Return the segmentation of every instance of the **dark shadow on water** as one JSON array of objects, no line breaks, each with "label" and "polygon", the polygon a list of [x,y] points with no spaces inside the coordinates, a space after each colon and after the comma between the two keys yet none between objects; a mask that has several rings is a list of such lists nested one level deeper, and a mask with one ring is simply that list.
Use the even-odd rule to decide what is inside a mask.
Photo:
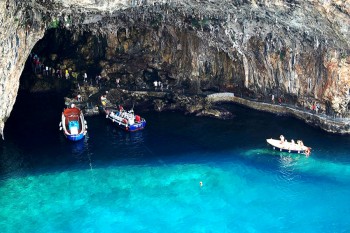
[{"label": "dark shadow on water", "polygon": [[[288,139],[301,139],[308,145],[314,148],[312,156],[316,159],[349,164],[349,158],[346,153],[350,147],[349,138],[340,136],[328,134],[291,117],[259,112],[240,106],[232,105],[226,106],[234,113],[235,118],[228,120],[222,120],[204,117],[185,116],[181,113],[167,112],[162,113],[150,112],[140,113],[147,121],[147,126],[143,131],[128,133],[117,128],[102,116],[87,117],[89,129],[87,137],[82,141],[76,143],[67,141],[59,130],[60,115],[64,105],[62,96],[52,93],[34,95],[21,92],[5,128],[6,142],[0,142],[1,177],[25,176],[31,174],[38,174],[113,166],[138,165],[157,166],[167,164],[219,163],[224,162],[241,163],[254,168],[272,172],[278,171],[280,167],[279,157],[270,154],[248,157],[244,153],[252,149],[267,148],[266,139],[271,137],[276,138],[282,133]],[[318,180],[322,178],[316,175],[305,173],[301,173],[301,178]],[[338,142],[343,147],[337,148],[336,153],[328,153]],[[329,178],[331,183],[334,178]]]}]

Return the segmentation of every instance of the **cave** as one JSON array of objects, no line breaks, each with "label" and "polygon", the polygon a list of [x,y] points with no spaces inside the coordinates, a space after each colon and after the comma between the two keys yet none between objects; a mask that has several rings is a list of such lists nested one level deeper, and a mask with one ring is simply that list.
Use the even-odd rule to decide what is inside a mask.
[{"label": "cave", "polygon": [[[64,97],[75,98],[81,86],[91,86],[97,88],[102,93],[118,85],[127,90],[135,90],[148,91],[154,89],[153,81],[161,81],[165,89],[174,92],[187,93],[193,95],[214,92],[225,89],[225,72],[230,72],[231,67],[225,68],[219,63],[214,61],[209,57],[203,64],[203,73],[200,73],[201,79],[188,78],[185,72],[192,73],[190,61],[192,55],[183,50],[178,38],[173,38],[166,29],[159,44],[166,43],[170,45],[160,45],[154,43],[154,38],[147,38],[155,33],[153,29],[149,31],[134,28],[130,31],[124,28],[119,29],[116,33],[119,37],[114,37],[103,34],[95,34],[90,31],[75,31],[60,27],[48,29],[43,37],[35,45],[29,55],[21,75],[18,96],[13,112],[9,120],[6,133],[10,138],[15,136],[18,128],[26,128],[27,135],[40,130],[35,126],[41,123],[48,126],[44,130],[56,131],[56,124],[59,120],[60,112],[65,105]],[[200,39],[191,34],[187,35],[183,33],[181,37],[183,41],[193,40],[191,43],[199,43]],[[227,90],[240,86],[240,77],[236,74],[233,78],[237,79],[237,84],[227,84]],[[223,53],[216,54],[216,50],[212,50],[214,56],[230,59]],[[87,82],[83,79],[86,72]],[[42,118],[43,111],[47,117]],[[182,71],[176,68],[182,66]],[[28,112],[28,107],[34,111]],[[65,77],[68,70],[69,76]],[[129,105],[134,106],[135,102]],[[129,104],[126,100],[124,104]]]},{"label": "cave", "polygon": [[[350,198],[349,141],[350,123],[350,6],[348,1],[330,0],[279,0],[186,0],[37,0],[33,1],[3,0],[0,5],[0,134],[4,140],[0,140],[0,227],[3,232],[180,232],[186,229],[191,232],[309,232],[340,232],[350,228],[348,217]],[[142,126],[134,131],[129,131],[135,122]]]},{"label": "cave", "polygon": [[[96,84],[97,76],[101,75],[102,81],[114,83],[119,79],[121,85],[128,89],[141,90],[152,90],[154,81],[161,81],[165,86],[174,90],[185,90],[189,93],[198,94],[209,91],[230,90],[234,87],[238,90],[242,88],[242,68],[239,62],[229,64],[229,56],[209,48],[204,57],[197,64],[193,65],[191,60],[198,59],[193,56],[201,53],[200,49],[206,49],[207,46],[199,46],[203,41],[191,32],[178,34],[175,38],[169,31],[174,29],[165,29],[160,33],[152,29],[133,28],[129,29],[121,28],[113,34],[94,34],[90,31],[76,31],[63,28],[48,29],[43,37],[34,47],[28,59],[33,59],[32,55],[42,57],[37,71],[39,76],[47,76],[45,68],[48,67],[50,75],[58,76],[58,69],[60,76],[64,77],[67,69],[71,79],[81,81],[86,72],[89,84]],[[37,69],[28,60],[24,72],[28,72],[31,64],[32,70]],[[24,87],[29,80],[22,81],[20,86]],[[193,78],[192,73],[196,73]],[[156,33],[162,35],[154,35]]]},{"label": "cave", "polygon": [[[6,33],[1,43],[3,56],[5,61],[1,67],[3,77],[1,86],[5,105],[1,105],[0,127],[2,131],[14,105],[20,80],[20,88],[34,91],[54,89],[69,93],[74,98],[77,83],[87,74],[89,85],[95,84],[100,75],[99,88],[111,88],[119,85],[127,90],[144,91],[154,90],[154,82],[158,81],[171,92],[165,99],[172,100],[158,105],[155,109],[165,108],[181,94],[196,96],[205,96],[209,94],[230,92],[244,99],[262,102],[269,102],[274,94],[282,103],[304,108],[318,102],[323,113],[334,112],[342,116],[348,116],[347,106],[349,102],[347,81],[348,63],[344,62],[348,57],[348,44],[343,38],[348,38],[348,32],[340,29],[338,34],[332,32],[339,29],[331,26],[326,15],[307,3],[303,6],[310,11],[311,18],[306,15],[300,18],[301,24],[309,26],[307,30],[296,25],[292,26],[287,23],[303,13],[298,6],[303,4],[288,1],[282,6],[260,2],[256,5],[249,1],[233,1],[229,3],[209,3],[200,7],[175,1],[135,1],[119,3],[107,1],[100,1],[86,5],[78,1],[73,3],[41,2],[34,8],[28,3],[19,3],[15,1],[7,1],[5,9],[16,12],[16,16],[9,14],[3,20]],[[53,71],[61,70],[61,77],[68,71],[69,77],[78,82],[44,82],[45,79],[19,78],[24,67],[23,75],[34,68],[25,60],[30,59],[30,54],[38,54],[45,58],[44,65]],[[337,8],[327,9],[343,16],[330,20],[336,25],[343,20],[347,13],[342,5]],[[323,24],[328,31],[320,32],[317,28]],[[9,30],[11,23],[17,26],[18,30]],[[331,102],[332,111],[327,111],[327,102]],[[186,106],[186,111],[194,111],[192,107]]]}]

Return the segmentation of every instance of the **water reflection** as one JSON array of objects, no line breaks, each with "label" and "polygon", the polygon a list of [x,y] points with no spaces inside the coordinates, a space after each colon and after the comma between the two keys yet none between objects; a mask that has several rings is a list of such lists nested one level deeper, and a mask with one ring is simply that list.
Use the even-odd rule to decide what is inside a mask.
[{"label": "water reflection", "polygon": [[126,132],[112,125],[111,125],[107,131],[109,131],[111,135],[111,136],[114,140],[111,142],[114,144],[135,145],[143,143],[144,143],[144,138],[143,133],[144,131],[142,130],[134,132]]},{"label": "water reflection", "polygon": [[114,154],[118,154],[118,157],[143,157],[145,150],[145,139],[144,135],[147,134],[144,130],[133,132],[127,132],[123,130],[116,127],[115,125],[109,124],[106,131],[109,132],[103,141],[105,145],[109,145],[110,149]]},{"label": "water reflection", "polygon": [[84,161],[86,160],[86,156],[85,156],[89,146],[88,141],[88,135],[86,135],[83,140],[78,141],[73,143],[67,142],[65,143],[69,143],[69,145],[71,153],[76,160],[80,162]]},{"label": "water reflection", "polygon": [[299,157],[300,156],[296,155],[286,154],[285,152],[281,152],[279,156],[279,168],[280,178],[287,181],[291,181],[300,176],[295,172],[295,164],[296,164]]},{"label": "water reflection", "polygon": [[91,150],[89,143],[89,134],[86,134],[83,140],[78,141],[73,143],[69,143],[70,150],[72,155],[78,163],[85,164],[83,165],[88,165],[88,168],[92,170],[93,169],[93,165],[92,158],[93,153]]}]

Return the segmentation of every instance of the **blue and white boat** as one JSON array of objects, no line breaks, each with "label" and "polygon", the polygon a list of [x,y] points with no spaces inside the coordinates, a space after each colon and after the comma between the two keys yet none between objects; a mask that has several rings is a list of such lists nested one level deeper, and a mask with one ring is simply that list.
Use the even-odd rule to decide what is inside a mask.
[{"label": "blue and white boat", "polygon": [[119,109],[115,108],[109,107],[104,108],[105,114],[106,114],[106,118],[110,119],[115,125],[122,129],[126,131],[130,131],[131,132],[141,130],[145,128],[146,124],[146,120],[138,115],[135,115],[133,110],[129,110],[129,111],[124,110],[122,106],[119,106]]},{"label": "blue and white boat", "polygon": [[87,132],[87,124],[84,118],[82,111],[73,104],[70,108],[66,108],[62,113],[61,121],[59,125],[60,126],[60,130],[63,130],[63,132],[67,139],[71,140],[72,141],[77,141],[83,139]]}]

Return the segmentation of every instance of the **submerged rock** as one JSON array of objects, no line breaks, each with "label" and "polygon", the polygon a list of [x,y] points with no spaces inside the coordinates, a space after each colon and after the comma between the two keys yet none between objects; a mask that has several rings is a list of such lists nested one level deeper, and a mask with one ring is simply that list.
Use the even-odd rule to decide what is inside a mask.
[{"label": "submerged rock", "polygon": [[205,109],[197,113],[196,116],[207,116],[216,118],[221,119],[226,119],[224,120],[231,119],[235,116],[232,113],[225,109],[221,108],[212,108],[210,109]]}]

